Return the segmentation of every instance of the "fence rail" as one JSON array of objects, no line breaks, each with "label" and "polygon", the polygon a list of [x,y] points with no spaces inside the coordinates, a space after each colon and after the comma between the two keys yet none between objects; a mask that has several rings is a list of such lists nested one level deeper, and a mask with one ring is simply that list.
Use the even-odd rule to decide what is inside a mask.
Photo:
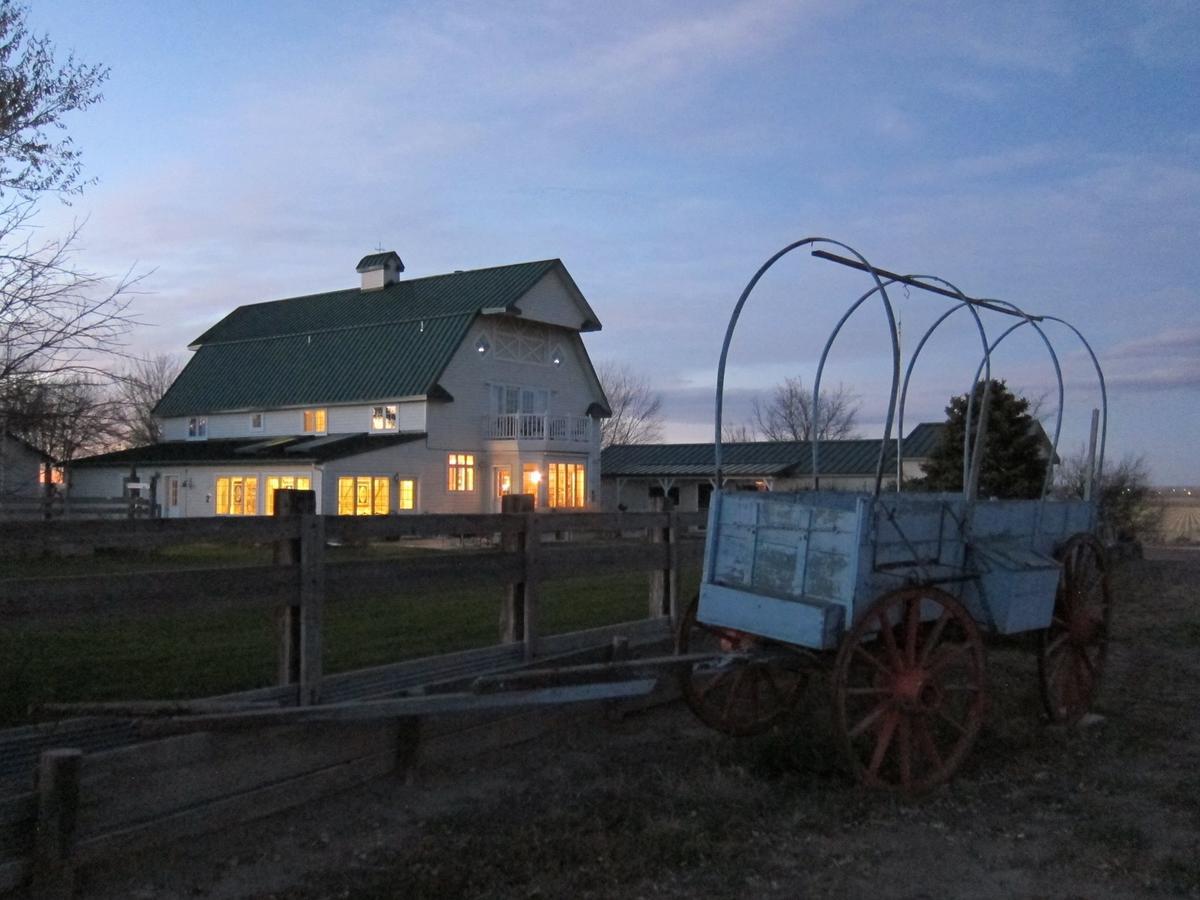
[{"label": "fence rail", "polygon": [[[215,699],[275,707],[382,698],[408,690],[459,690],[478,675],[547,661],[599,661],[612,652],[617,635],[631,642],[661,640],[679,609],[679,570],[702,558],[702,541],[693,533],[705,523],[701,513],[532,513],[355,517],[316,516],[313,492],[280,491],[274,518],[0,522],[0,558],[77,552],[81,548],[163,549],[193,543],[270,544],[275,561],[272,565],[131,571],[126,573],[0,578],[0,625],[131,615],[139,617],[244,605],[276,611],[276,685]],[[416,718],[347,725],[280,726],[252,735],[202,732],[102,749],[71,741],[71,727],[55,728],[28,727],[15,741],[28,761],[41,752],[36,790],[28,778],[0,777],[0,893],[31,883],[36,897],[70,897],[75,867],[178,837],[227,827],[393,771],[415,752]],[[332,605],[397,583],[433,589],[470,582],[495,583],[501,608],[497,645],[326,676],[322,670],[324,609]],[[542,582],[616,571],[649,573],[645,620],[550,636],[538,626]],[[477,550],[446,550],[386,561],[329,559],[328,544],[451,537],[484,538]],[[440,732],[436,723],[420,726],[421,741],[458,753],[478,732]],[[533,728],[531,714],[508,715],[506,729]],[[136,727],[116,742],[138,740]]]},{"label": "fence rail", "polygon": [[0,500],[0,521],[37,521],[131,519],[148,518],[154,515],[154,507],[149,499],[141,497],[117,498],[79,498],[57,493],[47,497],[5,497]]}]

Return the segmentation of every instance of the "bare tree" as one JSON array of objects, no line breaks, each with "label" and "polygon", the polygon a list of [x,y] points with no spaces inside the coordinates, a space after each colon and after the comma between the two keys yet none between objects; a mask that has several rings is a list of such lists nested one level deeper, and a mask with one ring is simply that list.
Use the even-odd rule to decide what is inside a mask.
[{"label": "bare tree", "polygon": [[815,411],[812,392],[806,389],[800,377],[789,377],[775,387],[765,404],[755,397],[752,407],[752,425],[766,440],[785,441],[828,440],[853,437],[856,431],[856,421],[859,405],[859,396],[841,383],[831,390],[824,390],[819,399],[819,408]]},{"label": "bare tree", "polygon": [[107,386],[92,380],[75,378],[25,380],[20,390],[7,398],[9,432],[50,456],[62,466],[81,456],[114,449],[122,442],[118,406]]},{"label": "bare tree", "polygon": [[[1114,465],[1110,461],[1101,476],[1099,483],[1092,486],[1092,496],[1098,501],[1100,525],[1111,532],[1111,536],[1120,541],[1153,540],[1157,535],[1161,524],[1162,508],[1154,504],[1149,472],[1144,457],[1127,455]],[[1065,456],[1055,470],[1055,491],[1058,496],[1071,499],[1083,498],[1088,478],[1088,459],[1085,447],[1080,447],[1075,453]]]},{"label": "bare tree", "polygon": [[116,394],[122,408],[121,413],[124,421],[122,430],[124,443],[134,447],[157,443],[163,439],[161,424],[153,415],[153,409],[177,377],[182,367],[181,358],[175,354],[160,354],[155,356],[132,361],[117,378]]},{"label": "bare tree", "polygon": [[757,432],[753,422],[746,422],[737,424],[724,424],[722,427],[722,441],[728,443],[744,443],[755,442],[757,439]]},{"label": "bare tree", "polygon": [[[99,88],[107,76],[107,68],[80,64],[70,54],[61,65],[55,61],[54,47],[45,36],[31,34],[26,25],[27,9],[9,0],[0,0],[0,433],[10,430],[31,435],[37,430],[31,416],[40,410],[50,419],[40,427],[45,433],[60,432],[66,422],[80,422],[88,411],[83,404],[73,413],[59,413],[60,406],[100,392],[96,382],[111,367],[104,357],[118,352],[133,321],[128,308],[138,277],[106,278],[85,269],[78,261],[79,223],[59,239],[40,236],[34,224],[39,198],[52,194],[64,199],[83,190],[81,156],[68,136],[54,134],[65,127],[64,117],[100,101]],[[48,442],[79,447],[79,441],[63,437]],[[0,472],[6,465],[0,441]]]},{"label": "bare tree", "polygon": [[653,443],[661,439],[663,419],[661,411],[662,401],[661,395],[653,391],[648,380],[625,365],[607,362],[597,366],[597,374],[609,403],[612,415],[602,422],[601,431],[602,448],[617,444]]}]

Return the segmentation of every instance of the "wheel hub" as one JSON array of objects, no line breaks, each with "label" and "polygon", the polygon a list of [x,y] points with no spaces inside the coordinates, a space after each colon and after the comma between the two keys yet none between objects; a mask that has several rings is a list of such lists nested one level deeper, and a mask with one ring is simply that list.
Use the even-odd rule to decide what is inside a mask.
[{"label": "wheel hub", "polygon": [[937,709],[942,701],[942,692],[940,686],[924,668],[913,668],[898,672],[892,683],[893,695],[901,709],[909,712],[928,713]]}]

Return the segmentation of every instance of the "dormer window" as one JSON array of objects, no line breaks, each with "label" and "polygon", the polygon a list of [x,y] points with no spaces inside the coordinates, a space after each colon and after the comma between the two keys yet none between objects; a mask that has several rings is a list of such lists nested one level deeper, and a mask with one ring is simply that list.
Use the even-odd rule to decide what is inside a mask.
[{"label": "dormer window", "polygon": [[250,430],[254,432],[260,432],[264,430],[264,414],[260,412],[261,413],[252,413],[250,416]]},{"label": "dormer window", "polygon": [[394,404],[373,406],[371,425],[372,431],[380,432],[385,431],[397,431],[397,413],[398,407]]},{"label": "dormer window", "polygon": [[303,415],[303,429],[304,433],[318,434],[325,434],[327,430],[327,411],[323,408],[315,409],[304,410]]},{"label": "dormer window", "polygon": [[188,421],[188,440],[202,440],[207,438],[207,421],[206,417],[190,417]]}]

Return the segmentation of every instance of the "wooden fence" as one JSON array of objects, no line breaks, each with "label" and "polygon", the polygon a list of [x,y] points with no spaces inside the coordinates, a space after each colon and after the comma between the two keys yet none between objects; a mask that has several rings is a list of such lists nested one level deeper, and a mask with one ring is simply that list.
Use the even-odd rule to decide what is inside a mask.
[{"label": "wooden fence", "polygon": [[125,498],[87,498],[69,497],[63,494],[55,494],[48,497],[5,497],[0,500],[0,521],[24,521],[73,519],[78,520],[149,518],[155,514],[155,508],[148,498],[131,497]]},{"label": "wooden fence", "polygon": [[[154,549],[200,542],[273,544],[274,565],[37,578],[0,578],[0,628],[12,623],[92,618],[116,613],[146,615],[253,605],[276,612],[276,685],[209,700],[212,704],[261,703],[263,709],[392,696],[401,693],[460,689],[479,675],[527,666],[605,660],[628,640],[664,640],[679,609],[679,569],[700,563],[703,513],[529,513],[352,517],[315,516],[311,492],[279,492],[275,517],[0,523],[0,558],[106,548]],[[271,813],[411,764],[419,735],[423,753],[456,752],[513,739],[545,727],[546,715],[504,714],[446,716],[421,723],[416,717],[344,724],[283,725],[247,732],[197,732],[82,752],[71,734],[91,735],[95,720],[80,719],[21,729],[16,742],[36,761],[37,776],[0,777],[0,893],[31,882],[36,896],[70,897],[76,867],[186,835],[202,833]],[[333,675],[322,672],[325,603],[396,585],[398,580],[431,590],[482,582],[496,585],[502,610],[495,646]],[[614,572],[649,572],[646,620],[575,633],[548,635],[539,631],[539,588],[547,580]],[[325,552],[329,544],[447,537],[478,537],[495,549],[456,551],[385,561],[330,561]]]}]

